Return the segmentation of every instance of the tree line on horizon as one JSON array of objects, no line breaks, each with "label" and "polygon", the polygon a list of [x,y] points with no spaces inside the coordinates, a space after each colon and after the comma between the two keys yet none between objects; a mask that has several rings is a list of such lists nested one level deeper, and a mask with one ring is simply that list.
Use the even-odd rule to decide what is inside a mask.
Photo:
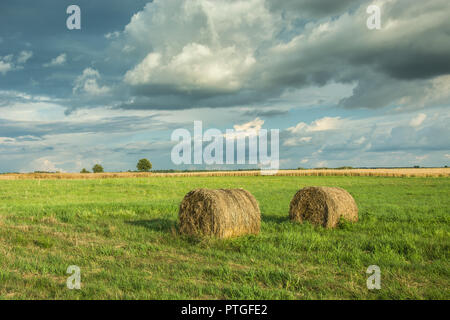
[{"label": "tree line on horizon", "polygon": [[[138,172],[149,172],[152,168],[152,164],[148,159],[144,158],[139,160],[136,166]],[[104,169],[102,165],[100,164],[95,164],[92,168],[92,172],[95,173],[103,173],[104,171]],[[82,173],[91,173],[90,171],[85,168],[84,168],[79,172]]]}]

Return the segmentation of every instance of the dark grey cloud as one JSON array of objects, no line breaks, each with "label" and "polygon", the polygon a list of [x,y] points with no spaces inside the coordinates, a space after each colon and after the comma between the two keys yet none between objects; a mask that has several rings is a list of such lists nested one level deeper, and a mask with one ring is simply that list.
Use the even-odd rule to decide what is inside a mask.
[{"label": "dark grey cloud", "polygon": [[278,11],[282,11],[286,14],[290,14],[294,13],[304,18],[320,18],[327,17],[343,13],[355,6],[361,3],[368,2],[363,0],[324,0],[320,1],[314,0],[270,0],[268,5],[273,10]]},{"label": "dark grey cloud", "polygon": [[[132,15],[143,8],[149,1],[145,0],[124,1],[116,0],[105,2],[81,0],[75,2],[81,8],[82,30],[68,30],[66,26],[67,15],[66,10],[69,5],[74,4],[73,1],[65,0],[56,1],[52,0],[29,1],[25,0],[2,0],[0,4],[0,35],[2,42],[0,49],[0,56],[12,54],[16,56],[23,50],[29,50],[33,51],[33,56],[22,70],[8,73],[6,77],[0,74],[0,89],[19,90],[25,92],[61,98],[71,95],[74,78],[87,67],[95,65],[102,70],[106,77],[121,76],[128,66],[118,67],[117,63],[105,65],[105,51],[108,47],[108,41],[103,34],[119,30],[128,23]],[[67,56],[67,63],[56,70],[52,68],[43,68],[44,64],[64,52]]]},{"label": "dark grey cloud", "polygon": [[[39,39],[44,39],[48,37],[56,37],[74,32],[101,35],[121,28],[128,23],[132,15],[143,8],[145,4],[151,2],[151,0],[134,0],[125,2],[120,0],[111,0],[104,2],[81,0],[74,1],[66,0],[42,0],[38,1],[18,0],[3,0],[0,4],[0,10],[2,18],[0,22],[2,38],[6,39],[12,36],[21,35],[25,37],[24,40],[32,41],[34,37],[39,36]],[[81,8],[82,18],[82,31],[69,31],[66,27],[66,20],[68,16],[66,10],[71,4],[76,4]]]},{"label": "dark grey cloud", "polygon": [[[354,96],[340,102],[341,106],[355,108],[378,108],[395,105],[402,98],[406,96],[413,100],[416,95],[424,94],[424,89],[432,85],[427,81],[450,73],[450,21],[442,15],[449,7],[448,1],[436,0],[433,4],[400,0],[384,2],[382,9],[382,30],[369,30],[366,26],[366,6],[372,3],[368,1],[278,1],[268,3],[275,21],[269,29],[279,36],[267,41],[251,43],[248,47],[237,45],[237,50],[252,50],[257,63],[241,76],[242,85],[226,91],[223,86],[208,88],[187,88],[197,80],[185,75],[171,76],[173,83],[159,82],[157,78],[174,72],[170,67],[170,59],[175,59],[183,48],[183,43],[171,54],[158,49],[166,41],[155,37],[153,51],[168,59],[166,72],[159,71],[145,84],[131,84],[130,94],[139,97],[132,103],[124,103],[119,107],[150,109],[180,109],[196,107],[220,107],[258,103],[279,96],[287,90],[311,86],[323,86],[330,82],[357,83]],[[146,25],[150,30],[153,25],[149,7],[144,10],[140,22],[133,21],[129,24],[139,31]],[[308,24],[298,25],[294,21],[306,19],[299,13],[303,9],[304,14],[326,19],[319,21],[309,19]],[[214,44],[207,36],[192,41],[199,41],[209,48],[213,48]],[[206,22],[195,27],[206,35],[210,31]],[[151,72],[140,65],[141,71],[137,75],[142,76]],[[283,17],[280,10],[290,11],[290,18]],[[226,38],[230,36],[225,32],[216,36]],[[284,35],[284,28],[290,28],[289,36]],[[402,7],[407,8],[405,13],[398,10]],[[242,30],[241,38],[247,36]],[[174,83],[184,78],[181,84]],[[339,17],[329,18],[336,13]],[[170,24],[176,30],[177,24]],[[186,65],[192,62],[186,60]]]},{"label": "dark grey cloud", "polygon": [[447,125],[439,124],[434,124],[436,125],[426,127],[419,130],[417,130],[409,126],[401,126],[392,129],[390,135],[385,138],[384,141],[374,141],[373,145],[370,149],[370,151],[377,152],[404,151],[419,151],[426,152],[431,151],[450,150],[450,141],[448,138],[450,131]]},{"label": "dark grey cloud", "polygon": [[[8,72],[6,77],[0,74],[0,88],[12,90],[19,88],[30,93],[65,99],[68,111],[105,105],[126,109],[176,110],[203,107],[220,107],[258,104],[280,96],[287,90],[311,86],[323,86],[330,82],[357,83],[354,96],[340,102],[341,106],[352,108],[378,108],[396,104],[401,97],[421,94],[431,84],[423,81],[450,74],[450,20],[442,16],[449,8],[448,1],[416,2],[401,0],[384,3],[382,9],[382,30],[367,30],[365,23],[368,15],[365,10],[370,1],[312,1],[269,1],[257,7],[258,15],[244,23],[235,30],[233,26],[212,28],[206,17],[216,14],[195,9],[201,19],[180,16],[184,13],[178,1],[148,3],[144,0],[127,2],[116,0],[103,4],[82,0],[77,3],[82,9],[82,31],[70,31],[65,28],[66,9],[70,2],[44,0],[36,3],[21,0],[1,2],[0,36],[6,45],[0,47],[0,57],[31,49],[33,56],[22,70]],[[74,83],[87,67],[97,70],[101,76],[99,85],[111,87],[110,94],[99,96],[73,95]],[[132,70],[150,53],[160,53],[163,59],[160,70],[145,83],[137,84],[124,82],[124,75]],[[197,83],[201,76],[192,76],[193,72],[177,73],[191,63],[193,70],[209,63],[213,66],[223,64],[235,75],[211,85]],[[212,57],[195,62],[195,52],[190,56],[186,48],[194,43],[198,43],[211,51]],[[42,68],[60,54],[66,54],[67,63],[57,68]],[[183,56],[186,61],[175,69],[170,67],[170,61]],[[250,55],[256,60],[250,68],[239,65]],[[106,39],[104,34],[119,31],[110,39]],[[230,22],[242,19],[229,15]],[[249,12],[235,12],[245,18]],[[166,18],[152,22],[155,16]],[[233,81],[242,82],[226,88]],[[135,12],[140,14],[129,21]]]},{"label": "dark grey cloud", "polygon": [[156,116],[121,116],[109,118],[104,118],[99,121],[87,121],[83,122],[71,121],[27,121],[16,121],[0,119],[0,137],[9,137],[13,138],[30,136],[36,139],[48,135],[72,134],[87,133],[105,133],[136,132],[142,130],[167,130],[172,127],[155,120]]},{"label": "dark grey cloud", "polygon": [[262,110],[255,109],[253,110],[248,110],[244,112],[243,113],[244,116],[258,117],[262,117],[267,118],[280,116],[288,114],[290,112],[287,110],[271,109],[267,110],[261,109]]},{"label": "dark grey cloud", "polygon": [[134,96],[131,100],[119,103],[115,107],[123,109],[134,109],[173,110],[178,110],[196,108],[208,108],[231,107],[253,104],[263,103],[269,99],[277,96],[283,92],[281,88],[268,89],[267,91],[261,91],[258,89],[239,90],[238,92],[230,92],[226,93],[208,90],[195,90],[188,92],[181,92],[173,86],[148,85],[132,89],[130,93]]},{"label": "dark grey cloud", "polygon": [[368,71],[363,77],[359,77],[357,87],[353,90],[353,94],[349,97],[343,99],[339,102],[340,106],[348,108],[378,108],[381,106],[387,106],[402,97],[411,97],[418,98],[423,94],[423,90],[430,87],[430,83],[425,81],[415,80],[408,81],[406,80],[396,80],[380,73],[376,73]]}]

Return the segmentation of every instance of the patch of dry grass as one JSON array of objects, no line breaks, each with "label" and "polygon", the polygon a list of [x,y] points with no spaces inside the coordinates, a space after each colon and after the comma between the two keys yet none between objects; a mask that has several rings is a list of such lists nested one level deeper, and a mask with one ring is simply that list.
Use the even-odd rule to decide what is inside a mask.
[{"label": "patch of dry grass", "polygon": [[[22,180],[33,179],[37,180],[42,179],[97,179],[120,178],[138,178],[161,177],[190,177],[197,176],[201,177],[242,176],[261,176],[260,170],[250,170],[248,171],[222,171],[200,172],[186,172],[164,173],[140,172],[93,173],[82,174],[80,173],[48,173],[0,174],[0,180]],[[450,168],[380,168],[378,169],[314,169],[292,170],[279,170],[276,176],[374,176],[397,177],[450,177]]]}]

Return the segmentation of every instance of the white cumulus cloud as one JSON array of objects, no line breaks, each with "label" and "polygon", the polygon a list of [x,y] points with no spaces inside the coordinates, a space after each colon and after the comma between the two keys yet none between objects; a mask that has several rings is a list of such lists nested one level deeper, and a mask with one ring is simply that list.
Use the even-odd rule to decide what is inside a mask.
[{"label": "white cumulus cloud", "polygon": [[24,64],[33,56],[33,52],[31,51],[21,51],[18,55],[16,60],[14,63],[14,59],[15,55],[14,54],[10,54],[5,56],[0,56],[0,73],[4,75],[10,71],[23,69],[23,64]]},{"label": "white cumulus cloud", "polygon": [[12,70],[13,69],[13,65],[9,62],[3,60],[2,62],[1,58],[0,56],[0,73],[4,75],[8,72]]},{"label": "white cumulus cloud", "polygon": [[27,62],[33,55],[33,52],[31,51],[21,51],[17,59],[17,63],[19,64],[23,64]]},{"label": "white cumulus cloud", "polygon": [[423,113],[420,113],[411,120],[409,124],[413,127],[417,127],[421,125],[425,120],[427,117],[427,115]]},{"label": "white cumulus cloud", "polygon": [[257,50],[265,40],[269,41],[276,29],[274,17],[265,6],[264,0],[236,1],[218,1],[196,0],[187,2],[183,1],[165,1],[157,0],[146,6],[144,10],[134,15],[125,29],[125,35],[130,42],[127,46],[140,48],[141,51],[147,51],[146,57],[125,75],[125,81],[132,85],[162,85],[172,87],[179,91],[200,90],[209,90],[228,91],[237,90],[245,86],[247,76],[256,62]]},{"label": "white cumulus cloud", "polygon": [[62,169],[57,167],[57,164],[54,163],[50,160],[44,157],[40,158],[39,158],[32,161],[27,169],[21,171],[24,171],[22,172],[32,171],[36,171],[55,172],[66,172]]},{"label": "white cumulus cloud", "polygon": [[296,134],[296,133],[307,132],[325,131],[337,129],[342,125],[344,121],[339,117],[323,117],[325,118],[318,119],[312,122],[309,125],[304,122],[298,123],[295,127],[291,127],[287,129],[290,132]]},{"label": "white cumulus cloud", "polygon": [[77,77],[75,81],[75,85],[73,89],[73,93],[82,93],[95,96],[103,95],[109,93],[111,89],[107,86],[102,86],[97,83],[101,78],[100,73],[96,70],[92,68],[86,68],[81,75]]},{"label": "white cumulus cloud", "polygon": [[67,56],[66,53],[63,53],[54,58],[49,62],[44,64],[43,66],[45,67],[49,67],[60,66],[65,64],[67,60]]}]

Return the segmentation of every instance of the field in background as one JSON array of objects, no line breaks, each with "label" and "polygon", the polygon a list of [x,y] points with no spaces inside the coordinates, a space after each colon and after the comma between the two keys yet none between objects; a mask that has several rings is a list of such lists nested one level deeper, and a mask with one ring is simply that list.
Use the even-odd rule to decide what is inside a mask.
[{"label": "field in background", "polygon": [[[252,170],[250,171],[213,171],[205,172],[201,171],[195,172],[175,172],[171,173],[143,172],[94,173],[83,174],[79,173],[52,173],[0,174],[0,180],[40,179],[91,179],[114,178],[136,178],[159,177],[189,177],[198,176],[202,177],[213,176],[261,176],[260,170]],[[450,177],[450,168],[390,168],[384,169],[380,168],[378,169],[312,169],[290,170],[279,170],[276,176],[374,176],[397,177]]]},{"label": "field in background", "polygon": [[[76,180],[0,180],[0,299],[185,299],[386,299],[450,299],[450,214],[450,180],[446,178],[414,178],[323,176],[244,176],[199,177],[152,177],[145,179],[139,178]],[[259,200],[262,213],[262,228],[260,236],[247,236],[231,240],[197,239],[180,236],[177,231],[178,204],[188,191],[198,187],[217,188],[246,188]],[[343,223],[334,231],[303,224],[291,223],[288,219],[289,202],[298,189],[310,185],[342,186],[353,195],[360,209],[360,221],[356,224]],[[381,268],[381,290],[369,291],[366,286],[366,267],[374,264]],[[67,268],[70,264],[81,267],[82,290],[66,289]],[[417,173],[422,169],[410,169]]]}]

